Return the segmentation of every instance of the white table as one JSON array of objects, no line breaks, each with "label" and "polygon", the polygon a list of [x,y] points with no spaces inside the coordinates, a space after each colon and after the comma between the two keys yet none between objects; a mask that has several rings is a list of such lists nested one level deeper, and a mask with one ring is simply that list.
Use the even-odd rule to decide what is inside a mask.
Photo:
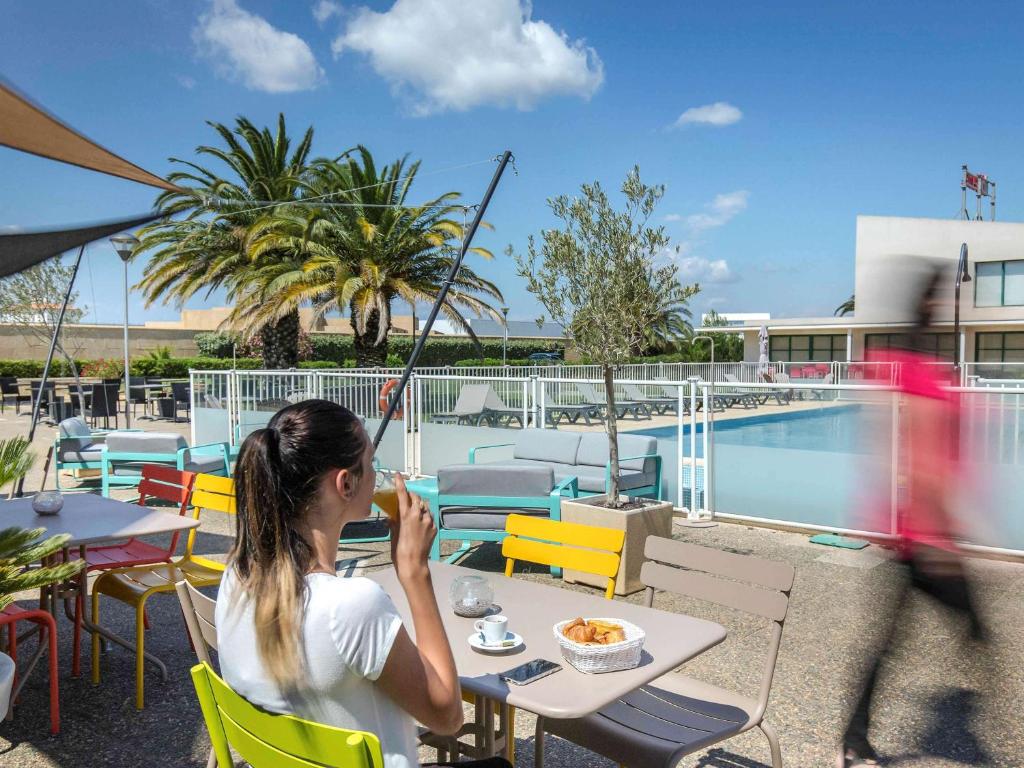
[{"label": "white table", "polygon": [[[185,531],[199,526],[199,521],[193,518],[88,493],[65,493],[63,509],[57,515],[40,516],[31,508],[32,497],[0,502],[0,527],[43,528],[45,537],[68,533],[71,539],[64,545],[65,557],[71,548],[79,548],[79,558],[85,560],[87,547],[94,544],[123,541],[136,537]],[[92,623],[83,609],[82,624],[90,632],[97,632],[106,638],[134,651],[134,645],[112,632]],[[84,599],[87,594],[87,569],[82,569],[77,578],[77,589]],[[160,660],[147,652],[144,656],[159,668],[166,679],[166,668]],[[65,614],[74,623],[69,601],[76,595],[64,593]],[[72,666],[73,677],[80,675],[77,647]],[[50,612],[55,613],[57,596],[55,592],[47,602]]]},{"label": "white table", "polygon": [[[652,608],[529,581],[431,561],[430,566],[434,588],[463,688],[478,696],[551,718],[578,718],[598,710],[627,693],[671,671],[726,639],[726,630],[717,623]],[[601,674],[582,674],[564,660],[552,630],[554,623],[579,616],[621,618],[640,627],[647,633],[641,663],[634,669]],[[495,593],[494,603],[509,620],[509,628],[524,637],[525,645],[511,653],[487,654],[473,650],[466,641],[476,620],[457,616],[450,607],[448,592],[453,579],[464,573],[487,577]],[[561,663],[562,670],[525,686],[510,686],[498,678],[499,673],[539,657]],[[414,634],[408,603],[393,568],[367,574],[388,592],[402,616],[409,633]]]}]

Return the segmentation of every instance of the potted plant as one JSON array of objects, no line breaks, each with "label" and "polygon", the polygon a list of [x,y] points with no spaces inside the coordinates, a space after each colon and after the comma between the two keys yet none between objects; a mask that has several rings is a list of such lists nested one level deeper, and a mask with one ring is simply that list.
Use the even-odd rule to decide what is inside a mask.
[{"label": "potted plant", "polygon": [[[665,190],[662,186],[648,186],[641,181],[638,168],[634,166],[621,187],[626,207],[616,211],[599,182],[582,185],[579,197],[560,196],[547,201],[562,227],[543,230],[538,243],[533,236],[529,237],[526,256],[515,255],[510,245],[507,253],[515,256],[518,271],[552,320],[563,326],[574,350],[601,368],[605,395],[610,477],[608,494],[563,502],[563,519],[625,528],[628,534],[616,594],[637,589],[644,535],[638,527],[646,521],[658,520],[651,533],[671,535],[672,504],[648,499],[631,499],[619,493],[620,472],[614,382],[615,367],[627,363],[637,350],[651,345],[652,336],[667,327],[688,330],[686,302],[700,290],[698,285],[683,286],[679,281],[664,228],[647,225]],[[571,574],[571,578],[587,581],[582,575]]]},{"label": "potted plant", "polygon": [[[68,579],[80,570],[82,563],[78,561],[53,566],[30,568],[36,563],[60,550],[69,537],[65,534],[40,541],[45,529],[24,529],[13,527],[0,530],[0,614],[14,602],[14,594]],[[34,458],[25,439],[21,437],[0,441],[0,489],[24,476],[31,468]],[[7,715],[14,675],[14,663],[7,654],[0,652],[0,720]]]}]

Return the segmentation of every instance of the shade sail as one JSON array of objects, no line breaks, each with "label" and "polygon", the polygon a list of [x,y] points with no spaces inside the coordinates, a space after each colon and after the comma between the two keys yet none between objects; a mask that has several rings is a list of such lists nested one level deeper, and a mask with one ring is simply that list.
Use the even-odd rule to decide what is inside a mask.
[{"label": "shade sail", "polygon": [[0,82],[0,144],[22,151],[167,190],[177,189],[174,185],[116,155],[80,134],[15,91],[7,84]]},{"label": "shade sail", "polygon": [[159,212],[151,212],[144,215],[122,220],[102,222],[76,228],[52,231],[42,231],[6,234],[0,235],[0,277],[4,277],[21,271],[66,251],[116,233],[148,223],[164,215]]}]

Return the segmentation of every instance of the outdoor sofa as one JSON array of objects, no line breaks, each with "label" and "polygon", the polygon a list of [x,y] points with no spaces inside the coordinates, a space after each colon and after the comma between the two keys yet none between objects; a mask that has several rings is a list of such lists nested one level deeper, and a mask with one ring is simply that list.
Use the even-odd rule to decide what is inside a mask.
[{"label": "outdoor sofa", "polygon": [[109,496],[110,486],[136,486],[140,481],[142,464],[163,464],[184,471],[230,477],[229,445],[226,441],[190,447],[183,436],[168,432],[116,431],[108,433],[105,438],[105,447],[100,454],[102,496]]},{"label": "outdoor sofa", "polygon": [[[482,464],[486,466],[530,466],[551,467],[557,484],[569,477],[577,477],[580,495],[606,493],[610,484],[611,473],[607,437],[605,433],[584,433],[556,430],[526,429],[516,432],[514,442],[476,447],[470,450],[468,460],[470,464]],[[657,451],[657,439],[649,436],[619,434],[618,439],[620,469],[619,480],[620,491],[632,496],[643,496],[661,499],[662,460]],[[484,463],[479,461],[481,452],[512,446],[512,458]]]}]

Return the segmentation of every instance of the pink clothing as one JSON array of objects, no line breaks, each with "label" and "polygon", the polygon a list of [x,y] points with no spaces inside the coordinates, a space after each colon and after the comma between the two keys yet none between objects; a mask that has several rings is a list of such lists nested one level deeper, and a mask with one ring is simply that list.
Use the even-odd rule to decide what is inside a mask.
[{"label": "pink clothing", "polygon": [[899,367],[897,390],[905,396],[900,414],[899,459],[898,463],[901,489],[897,514],[897,546],[903,556],[908,556],[915,543],[954,549],[952,525],[948,513],[950,498],[962,474],[957,448],[959,416],[956,394],[948,391],[950,368],[922,355],[904,351],[889,350],[871,357],[872,362],[898,363]]}]

